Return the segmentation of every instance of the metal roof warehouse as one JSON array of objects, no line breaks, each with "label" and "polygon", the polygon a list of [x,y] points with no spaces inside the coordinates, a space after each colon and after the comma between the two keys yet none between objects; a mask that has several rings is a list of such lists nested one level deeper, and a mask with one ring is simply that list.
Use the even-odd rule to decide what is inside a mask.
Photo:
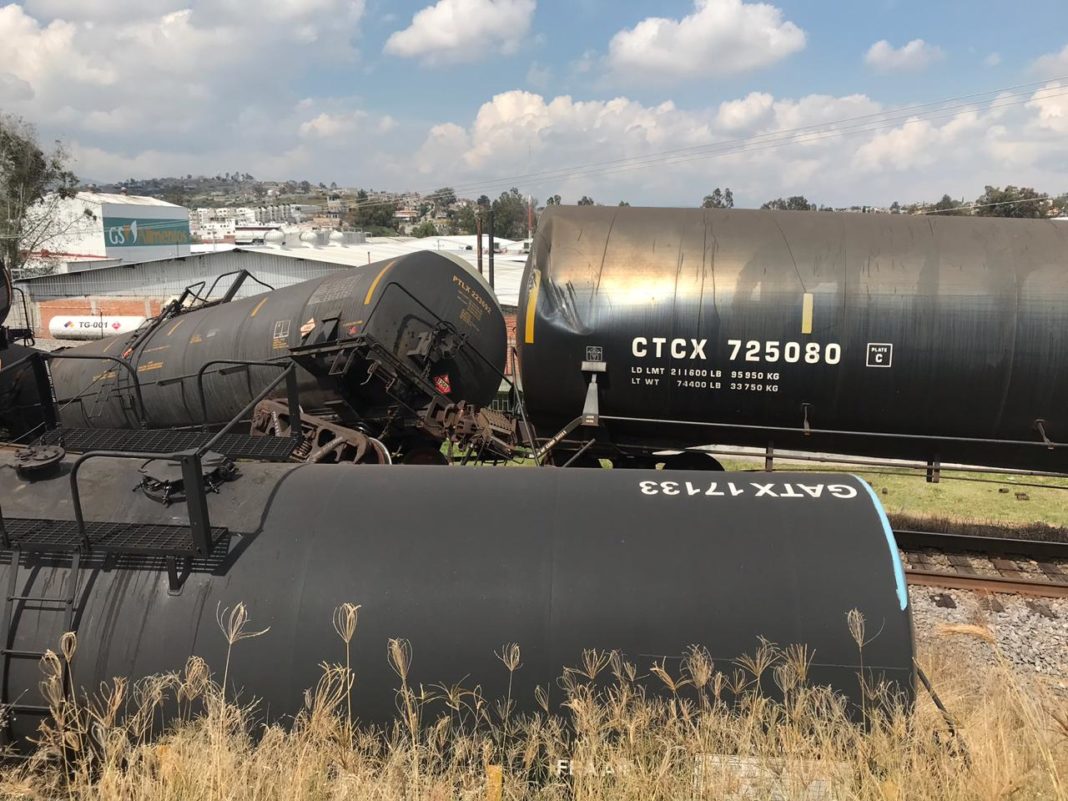
[{"label": "metal roof warehouse", "polygon": [[[185,288],[203,281],[207,287],[221,275],[243,270],[275,289],[421,250],[435,250],[467,262],[477,274],[475,250],[468,250],[463,238],[420,239],[372,238],[359,244],[318,246],[276,247],[232,248],[181,257],[116,265],[29,278],[16,283],[27,295],[26,310],[19,302],[13,306],[8,322],[33,329],[39,338],[47,340],[53,319],[116,316],[148,317],[158,314],[165,303],[181,294]],[[500,304],[509,312],[516,307],[526,256],[498,253],[495,257],[495,288]],[[244,298],[267,290],[255,281],[245,281],[236,295]],[[506,313],[510,337],[514,333],[514,312]],[[228,284],[225,278],[215,292],[218,296]],[[483,253],[484,271],[488,271],[488,256]]]}]

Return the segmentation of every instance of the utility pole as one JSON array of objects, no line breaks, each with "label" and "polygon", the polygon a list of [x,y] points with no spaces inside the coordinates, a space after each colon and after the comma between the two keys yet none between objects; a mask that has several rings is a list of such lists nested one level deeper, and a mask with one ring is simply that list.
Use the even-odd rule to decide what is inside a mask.
[{"label": "utility pole", "polygon": [[489,239],[488,246],[488,262],[489,282],[491,289],[495,289],[494,270],[494,253],[495,249],[494,232],[494,213],[491,206],[488,213],[488,235]]},{"label": "utility pole", "polygon": [[476,215],[476,228],[477,250],[477,265],[480,275],[484,274],[483,270],[482,249],[482,212],[481,207]]}]

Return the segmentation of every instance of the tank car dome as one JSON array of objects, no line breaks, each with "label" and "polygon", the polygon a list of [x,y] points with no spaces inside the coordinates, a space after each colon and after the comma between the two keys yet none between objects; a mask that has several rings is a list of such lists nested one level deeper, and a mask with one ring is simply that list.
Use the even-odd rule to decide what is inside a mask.
[{"label": "tank car dome", "polygon": [[345,239],[344,235],[341,231],[335,230],[329,234],[329,240],[330,244],[335,245],[339,245],[343,244]]},{"label": "tank car dome", "polygon": [[315,232],[311,231],[305,231],[299,237],[300,241],[305,244],[310,246],[314,246],[318,243],[318,238]]},{"label": "tank car dome", "polygon": [[280,229],[267,232],[264,238],[265,245],[279,247],[283,245],[285,241],[285,235]]}]

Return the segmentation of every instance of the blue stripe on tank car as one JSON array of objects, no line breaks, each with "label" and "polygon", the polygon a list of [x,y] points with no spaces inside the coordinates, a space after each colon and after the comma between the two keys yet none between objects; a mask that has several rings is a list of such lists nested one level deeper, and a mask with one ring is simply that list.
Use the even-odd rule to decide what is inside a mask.
[{"label": "blue stripe on tank car", "polygon": [[908,603],[908,597],[903,566],[900,558],[900,554],[887,516],[880,500],[868,482],[858,476],[852,476],[863,485],[869,494],[876,508],[883,527],[884,533],[890,552],[900,609],[905,610]]}]

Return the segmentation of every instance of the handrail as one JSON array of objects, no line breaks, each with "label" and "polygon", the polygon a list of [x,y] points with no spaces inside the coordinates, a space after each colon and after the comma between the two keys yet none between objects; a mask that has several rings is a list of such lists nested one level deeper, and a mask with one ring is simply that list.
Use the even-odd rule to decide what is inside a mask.
[{"label": "handrail", "polygon": [[[438,322],[447,326],[455,333],[459,335],[459,332],[451,322],[442,318],[414,295],[405,286],[390,280],[379,294],[371,311],[367,316],[363,327],[365,331],[385,295],[385,290],[389,287],[395,287],[405,294]],[[490,368],[497,376],[511,387],[514,387],[514,382],[509,379],[502,370],[498,369],[477,347],[471,345],[470,350]],[[468,346],[468,341],[465,335],[463,345]]]},{"label": "handrail", "polygon": [[[241,269],[223,273],[217,276],[205,293],[204,302],[213,304],[230,302],[243,284],[245,280],[250,279],[274,292],[274,287],[259,279],[246,269]],[[210,298],[220,280],[231,275],[239,275],[239,278],[234,281],[227,289],[222,298],[217,301],[211,301]]]},{"label": "handrail", "polygon": [[[78,457],[72,465],[70,475],[71,492],[75,515],[82,541],[82,547],[88,552],[92,546],[86,529],[77,477],[81,466],[90,459],[105,456],[120,458],[130,458],[176,460],[181,463],[190,528],[195,548],[200,555],[207,555],[213,546],[206,494],[204,490],[201,457],[207,452],[282,381],[286,379],[293,424],[293,439],[300,438],[299,401],[296,380],[296,364],[285,365],[267,365],[284,367],[283,372],[269,384],[219,432],[198,448],[164,454],[138,451],[91,451]],[[198,385],[202,380],[203,370],[212,363],[225,363],[244,364],[242,360],[215,360],[204,365],[198,375]],[[255,365],[263,362],[248,362]]]},{"label": "handrail", "polygon": [[202,474],[201,455],[200,450],[188,450],[168,454],[134,451],[91,451],[78,457],[72,465],[70,475],[71,493],[75,516],[81,538],[81,548],[88,553],[93,548],[86,529],[77,477],[81,466],[90,459],[101,457],[177,460],[181,463],[190,528],[194,546],[200,556],[207,556],[213,545]]},{"label": "handrail", "polygon": [[292,438],[299,438],[301,429],[299,398],[296,380],[296,364],[268,363],[245,360],[235,360],[219,359],[207,362],[198,370],[197,381],[202,403],[202,410],[206,425],[207,419],[207,405],[203,390],[203,374],[207,367],[213,364],[224,363],[254,366],[270,366],[283,368],[283,372],[260,391],[251,401],[205,444],[198,449],[198,453],[203,454],[233,427],[277,386],[285,379],[287,386],[287,400],[290,407]]},{"label": "handrail", "polygon": [[[87,354],[79,354],[63,352],[47,352],[37,351],[0,368],[0,375],[27,362],[34,362],[34,364],[42,364],[48,361],[59,359],[86,360],[102,360],[114,362],[130,373],[133,383],[133,389],[137,400],[139,424],[143,428],[148,428],[149,421],[136,370],[132,364],[126,360],[119,357],[105,355]],[[37,376],[40,399],[43,403],[44,394],[40,391],[47,389],[47,396],[51,398],[51,387],[46,384],[42,387],[39,375]]]},{"label": "handrail", "polygon": [[3,517],[2,508],[0,508],[0,543],[4,550],[11,550],[11,543]]},{"label": "handrail", "polygon": [[18,337],[26,344],[31,347],[36,344],[33,323],[30,317],[29,307],[27,301],[26,294],[22,288],[12,285],[10,288],[20,296],[22,309],[23,319],[25,326],[24,331],[26,332],[24,336]]},{"label": "handrail", "polygon": [[628,423],[655,423],[661,425],[674,425],[737,430],[747,430],[780,433],[794,433],[808,436],[815,435],[838,436],[860,436],[876,438],[917,440],[937,442],[952,442],[964,444],[987,445],[1038,446],[1050,450],[1068,448],[1068,442],[1047,442],[1027,440],[964,437],[948,435],[938,435],[864,431],[856,430],[807,428],[701,421],[696,421],[630,417],[601,414],[600,420]]}]

